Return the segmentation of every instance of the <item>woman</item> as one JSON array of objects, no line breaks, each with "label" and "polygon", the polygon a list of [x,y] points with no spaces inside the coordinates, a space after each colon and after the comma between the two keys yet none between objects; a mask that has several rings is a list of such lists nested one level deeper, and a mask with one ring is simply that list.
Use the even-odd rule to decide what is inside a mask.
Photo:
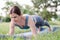
[{"label": "woman", "polygon": [[[40,31],[40,28],[39,26],[44,26],[45,24],[44,20],[39,16],[32,15],[34,16],[26,15],[24,16],[21,12],[19,8],[20,7],[14,6],[13,6],[10,11],[11,22],[10,23],[10,28],[9,35],[13,35],[14,33],[14,26],[17,26],[22,29],[26,29],[30,28],[33,34],[33,36],[36,36],[37,33],[36,28],[39,28],[38,31]],[[49,24],[45,25],[49,27],[49,31],[50,29],[50,28]]]}]

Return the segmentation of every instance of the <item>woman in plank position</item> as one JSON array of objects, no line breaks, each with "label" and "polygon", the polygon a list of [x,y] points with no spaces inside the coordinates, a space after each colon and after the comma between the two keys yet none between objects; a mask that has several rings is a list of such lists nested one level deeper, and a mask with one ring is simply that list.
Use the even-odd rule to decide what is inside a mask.
[{"label": "woman in plank position", "polygon": [[36,36],[37,32],[36,28],[38,28],[38,32],[40,32],[40,27],[42,26],[46,26],[50,29],[48,30],[51,31],[50,25],[46,22],[44,22],[44,21],[40,16],[34,15],[23,15],[21,12],[21,11],[18,6],[13,6],[10,11],[10,16],[11,20],[10,25],[9,35],[13,35],[14,34],[14,30],[15,26],[17,26],[22,29],[26,29],[30,28],[33,34],[33,36]]}]

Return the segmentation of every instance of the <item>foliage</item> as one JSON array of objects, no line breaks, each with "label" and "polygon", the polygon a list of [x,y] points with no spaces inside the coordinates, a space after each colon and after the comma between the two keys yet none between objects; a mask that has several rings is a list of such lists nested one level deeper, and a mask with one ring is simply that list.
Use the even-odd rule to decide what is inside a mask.
[{"label": "foliage", "polygon": [[[32,0],[33,5],[34,3],[34,8],[38,8],[37,9],[35,12],[39,15],[46,19],[47,17],[47,20],[51,20],[52,17],[56,19],[57,18],[57,14],[56,13],[57,9],[55,9],[55,12],[50,12],[46,10],[48,6],[49,7],[53,7],[57,8],[57,1],[47,0]],[[56,5],[51,5],[51,4],[47,2],[50,1]],[[40,10],[41,7],[43,10],[42,12],[38,11]],[[44,6],[41,6],[42,5]],[[54,13],[54,14],[53,15],[53,13]]]},{"label": "foliage", "polygon": [[2,17],[3,16],[0,16],[0,21]]},{"label": "foliage", "polygon": [[[40,16],[41,16],[47,20],[51,20],[52,17],[56,19],[57,18],[57,14],[56,13],[57,9],[56,9],[58,5],[57,6],[58,1],[54,0],[56,1],[50,0],[32,0],[32,2],[34,6],[32,7],[28,6],[30,5],[25,5],[24,4],[25,8],[18,3],[17,2],[7,1],[5,4],[7,5],[1,9],[6,10],[6,14],[8,14],[8,11],[10,7],[16,5],[21,9],[21,13],[26,14],[34,15],[36,13]],[[55,7],[55,12],[50,12],[46,10],[47,8],[48,7]],[[51,4],[47,2],[50,1],[56,5],[51,5]],[[40,8],[44,9],[43,10],[41,13]],[[42,5],[44,6],[41,6]]]},{"label": "foliage", "polygon": [[5,16],[7,17],[3,17],[3,22],[10,22],[11,20],[9,15]]},{"label": "foliage", "polygon": [[44,7],[44,9],[41,13],[43,14],[41,14],[44,20],[49,20],[47,21],[52,20],[49,18],[52,18],[51,12],[50,14]]}]

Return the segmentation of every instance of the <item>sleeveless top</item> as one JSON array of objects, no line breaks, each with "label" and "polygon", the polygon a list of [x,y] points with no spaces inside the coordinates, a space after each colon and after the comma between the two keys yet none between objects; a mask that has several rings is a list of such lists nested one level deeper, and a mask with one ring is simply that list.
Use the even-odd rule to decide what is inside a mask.
[{"label": "sleeveless top", "polygon": [[26,16],[25,24],[26,25],[22,27],[16,24],[14,25],[17,26],[22,29],[28,29],[30,27],[26,24],[28,24],[28,16]]},{"label": "sleeveless top", "polygon": [[[40,25],[40,27],[46,25],[44,23],[44,19],[43,21],[42,17],[36,15],[32,15],[33,20],[36,24],[35,25],[38,29],[39,27]],[[15,25],[22,29],[28,29],[29,28],[28,24],[28,20],[29,16],[26,15],[25,26],[22,27],[16,24]],[[48,23],[48,25],[49,25],[49,24]]]}]

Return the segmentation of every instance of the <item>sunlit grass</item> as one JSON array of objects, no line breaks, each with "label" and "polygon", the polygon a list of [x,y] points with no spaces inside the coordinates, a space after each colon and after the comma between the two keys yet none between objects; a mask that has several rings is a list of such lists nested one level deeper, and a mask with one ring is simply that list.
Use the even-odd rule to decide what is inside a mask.
[{"label": "sunlit grass", "polygon": [[[9,23],[7,23],[3,22],[5,23],[0,23],[0,34],[5,34],[9,32]],[[27,29],[21,29],[16,26],[15,27],[15,33],[19,33],[26,32],[30,31],[30,29],[25,30]]]},{"label": "sunlit grass", "polygon": [[56,25],[60,26],[60,21],[49,21],[49,24],[52,25]]},{"label": "sunlit grass", "polygon": [[[60,40],[60,31],[59,31],[52,33],[53,32],[49,33],[41,34],[39,35],[38,33],[38,37],[37,35],[36,38],[31,37],[33,38],[30,40],[36,40],[37,37],[37,39],[38,40]],[[9,30],[9,23],[7,23],[3,22],[5,23],[0,23],[0,34],[7,34]],[[31,30],[29,29],[26,30],[24,28],[23,30],[17,27],[15,27],[15,34],[17,34],[18,32],[18,34],[23,32],[27,32]],[[7,37],[1,38],[0,36],[0,40],[13,40],[13,37]],[[56,25],[59,26],[60,28],[59,24],[60,25],[59,23],[60,23],[60,22],[56,22],[57,23],[53,22],[55,23],[50,22],[52,28],[55,24]],[[19,37],[15,38],[18,40],[25,40],[23,38]]]},{"label": "sunlit grass", "polygon": [[36,38],[32,38],[32,40],[36,40],[34,39],[41,40],[60,40],[60,31],[59,31],[52,33],[51,31],[51,33],[39,34]]}]

